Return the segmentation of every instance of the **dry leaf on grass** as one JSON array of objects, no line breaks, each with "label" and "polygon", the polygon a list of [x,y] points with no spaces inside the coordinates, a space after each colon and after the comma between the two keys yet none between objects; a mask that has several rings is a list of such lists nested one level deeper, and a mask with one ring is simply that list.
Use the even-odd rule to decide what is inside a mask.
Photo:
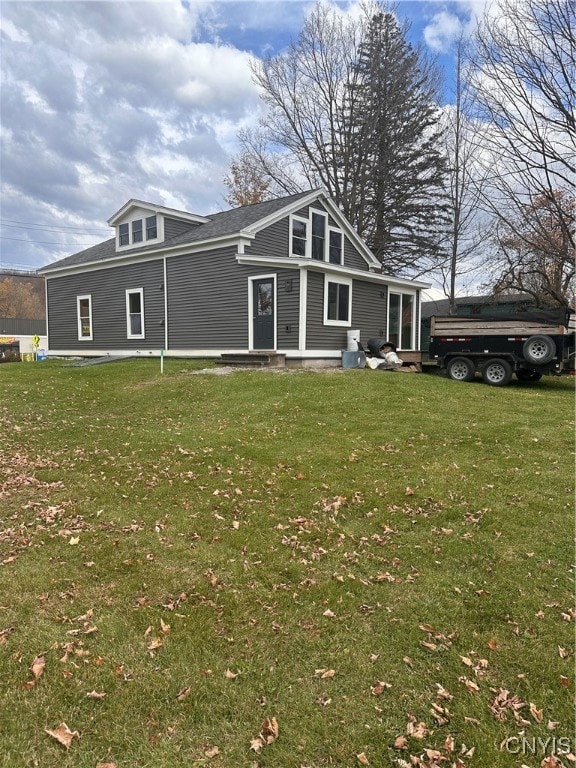
[{"label": "dry leaf on grass", "polygon": [[363,752],[361,753],[356,755],[358,761],[361,765],[368,766],[370,765],[365,753]]},{"label": "dry leaf on grass", "polygon": [[55,739],[67,749],[69,749],[73,739],[81,737],[78,731],[71,731],[66,723],[62,722],[57,729],[52,730],[50,729],[45,729],[46,733]]},{"label": "dry leaf on grass", "polygon": [[257,737],[251,740],[250,747],[254,752],[259,752],[262,747],[270,745],[278,738],[279,732],[278,724],[276,718],[266,718],[263,723],[260,732]]},{"label": "dry leaf on grass", "polygon": [[332,669],[327,669],[322,668],[322,669],[315,669],[315,675],[321,679],[327,679],[332,678],[336,675],[336,671]]},{"label": "dry leaf on grass", "polygon": [[37,656],[34,660],[31,666],[31,670],[36,680],[43,674],[45,666],[45,656]]}]

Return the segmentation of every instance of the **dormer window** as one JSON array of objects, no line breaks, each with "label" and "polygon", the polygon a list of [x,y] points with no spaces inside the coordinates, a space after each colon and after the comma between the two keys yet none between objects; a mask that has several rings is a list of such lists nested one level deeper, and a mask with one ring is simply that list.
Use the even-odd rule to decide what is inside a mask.
[{"label": "dormer window", "polygon": [[159,229],[158,216],[156,214],[149,216],[136,218],[128,222],[118,224],[118,247],[132,246],[149,241],[157,242],[159,238]]},{"label": "dormer window", "polygon": [[148,240],[157,238],[157,220],[155,215],[146,218],[146,239]]},{"label": "dormer window", "polygon": [[132,222],[132,242],[135,243],[142,242],[143,238],[143,223],[141,218]]}]

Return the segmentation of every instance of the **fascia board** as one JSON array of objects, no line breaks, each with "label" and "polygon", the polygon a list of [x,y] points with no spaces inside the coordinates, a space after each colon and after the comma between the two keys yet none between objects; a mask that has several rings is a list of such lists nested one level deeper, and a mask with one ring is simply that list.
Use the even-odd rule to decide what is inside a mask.
[{"label": "fascia board", "polygon": [[325,195],[325,192],[321,189],[311,190],[309,195],[304,196],[280,209],[272,214],[260,219],[249,227],[241,230],[241,234],[254,235],[269,226],[316,200]]},{"label": "fascia board", "polygon": [[343,214],[342,212],[330,197],[326,195],[324,201],[333,218],[337,221],[345,232],[352,243],[357,248],[361,255],[369,266],[380,266],[381,262],[377,259],[364,241]]},{"label": "fascia board", "polygon": [[184,220],[199,223],[206,223],[210,222],[210,218],[204,217],[194,214],[143,201],[136,199],[131,199],[114,214],[107,222],[112,227],[129,212],[133,208],[142,208],[152,212],[170,216]]},{"label": "fascia board", "polygon": [[120,265],[142,263],[166,257],[167,258],[213,250],[228,246],[235,246],[240,250],[245,246],[247,236],[241,237],[237,234],[176,246],[168,249],[162,248],[144,252],[132,252],[128,254],[122,254],[108,259],[89,262],[51,269],[49,265],[38,270],[38,274],[44,275],[47,279],[67,275],[112,268]]},{"label": "fascia board", "polygon": [[287,269],[298,268],[325,273],[336,274],[378,284],[415,289],[428,289],[432,284],[419,281],[394,277],[379,273],[367,272],[338,265],[304,258],[282,257],[277,258],[253,255],[245,256],[240,254],[235,258],[239,264],[253,266],[267,266]]}]

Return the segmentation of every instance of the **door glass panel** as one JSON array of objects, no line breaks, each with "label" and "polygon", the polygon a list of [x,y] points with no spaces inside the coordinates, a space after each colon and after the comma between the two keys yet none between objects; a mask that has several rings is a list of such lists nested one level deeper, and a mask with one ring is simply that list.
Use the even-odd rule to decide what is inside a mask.
[{"label": "door glass panel", "polygon": [[390,293],[389,298],[389,315],[388,336],[388,340],[398,346],[400,341],[400,310],[401,296],[398,294]]},{"label": "door glass panel", "polygon": [[402,317],[401,340],[401,345],[402,349],[412,349],[413,345],[412,337],[413,339],[413,315],[414,301],[413,296],[406,294],[402,294]]},{"label": "door glass panel", "polygon": [[259,283],[257,287],[257,315],[262,316],[271,315],[273,311],[272,292],[272,283]]}]

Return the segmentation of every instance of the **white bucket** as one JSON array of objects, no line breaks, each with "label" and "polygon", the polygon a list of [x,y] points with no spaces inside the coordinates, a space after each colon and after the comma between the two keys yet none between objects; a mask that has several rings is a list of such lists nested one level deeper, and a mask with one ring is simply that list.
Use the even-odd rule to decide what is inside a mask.
[{"label": "white bucket", "polygon": [[351,330],[347,332],[347,351],[358,351],[358,344],[360,336],[360,330]]}]

